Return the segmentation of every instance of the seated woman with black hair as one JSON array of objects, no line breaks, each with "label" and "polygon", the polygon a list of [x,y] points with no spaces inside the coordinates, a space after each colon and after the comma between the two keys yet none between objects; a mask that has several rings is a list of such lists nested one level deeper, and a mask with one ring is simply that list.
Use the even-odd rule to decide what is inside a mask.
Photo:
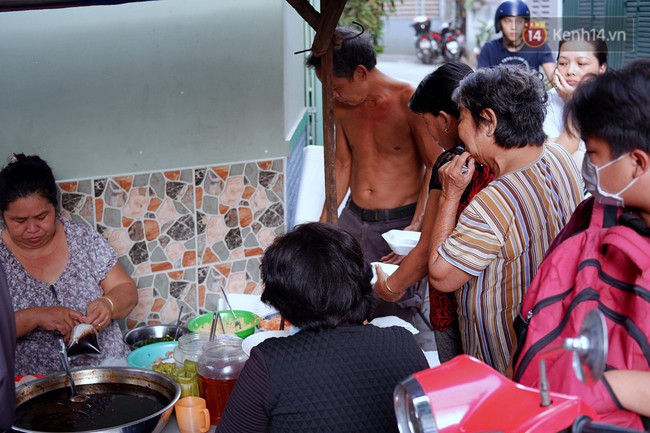
[{"label": "seated woman with black hair", "polygon": [[368,315],[373,297],[371,283],[372,271],[357,241],[348,233],[334,226],[321,223],[311,223],[300,226],[276,240],[265,252],[261,267],[262,279],[265,285],[261,300],[276,308],[289,322],[301,328],[300,332],[289,337],[267,339],[251,350],[250,356],[236,384],[216,432],[344,432],[397,432],[391,393],[397,383],[412,373],[428,368],[426,358],[410,332],[400,327],[381,328],[362,324]]},{"label": "seated woman with black hair", "polygon": [[70,360],[73,368],[93,366],[112,360],[125,358],[131,350],[124,342],[117,320],[124,319],[137,303],[138,297],[135,283],[122,267],[112,246],[92,227],[62,218],[58,212],[57,186],[52,170],[46,162],[36,155],[14,154],[13,158],[0,172],[0,214],[5,226],[0,232],[0,264],[5,271],[15,318],[15,375],[48,374],[62,370],[59,354],[59,339],[70,342],[73,330],[79,324],[90,325],[96,330],[101,354],[80,354]]}]

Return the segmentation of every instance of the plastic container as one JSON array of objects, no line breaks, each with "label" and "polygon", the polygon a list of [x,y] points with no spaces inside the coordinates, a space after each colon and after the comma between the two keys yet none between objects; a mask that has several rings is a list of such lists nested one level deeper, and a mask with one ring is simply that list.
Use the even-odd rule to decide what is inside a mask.
[{"label": "plastic container", "polygon": [[185,361],[188,360],[198,362],[200,356],[203,351],[203,346],[209,342],[209,334],[186,334],[179,338],[177,347],[174,350],[173,357],[177,364],[184,365]]},{"label": "plastic container", "polygon": [[[174,350],[173,356],[176,363],[181,366],[186,365],[186,360],[193,361],[194,363],[198,363],[199,358],[203,351],[204,347],[209,341],[209,334],[188,334],[179,338],[177,347]],[[213,341],[228,340],[237,341],[241,345],[242,338],[232,335],[220,335],[216,334]]]},{"label": "plastic container", "polygon": [[181,398],[195,396],[199,398],[200,394],[198,376],[196,372],[184,367],[175,369],[172,376],[179,385],[181,389]]},{"label": "plastic container", "polygon": [[199,386],[201,395],[206,401],[210,416],[211,424],[216,425],[220,420],[231,392],[248,357],[242,349],[242,340],[223,338],[209,343],[203,347],[203,352],[199,358],[197,369],[199,377]]}]

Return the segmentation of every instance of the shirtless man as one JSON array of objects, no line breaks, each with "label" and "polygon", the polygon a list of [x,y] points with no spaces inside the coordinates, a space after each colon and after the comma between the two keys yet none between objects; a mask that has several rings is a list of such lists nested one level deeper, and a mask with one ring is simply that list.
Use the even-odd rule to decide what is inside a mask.
[{"label": "shirtless man", "polygon": [[[381,235],[392,229],[419,230],[426,203],[431,166],[442,150],[427,132],[425,123],[407,107],[415,88],[408,83],[391,78],[375,68],[376,56],[370,35],[351,28],[338,27],[336,33],[343,38],[342,46],[333,54],[333,67],[334,117],[336,129],[336,153],[335,157],[337,205],[341,204],[349,187],[350,198],[339,219],[339,225],[353,235],[361,244],[368,261],[397,261]],[[388,303],[377,299],[370,318],[393,314],[410,321],[421,302],[421,297],[414,285],[400,303]],[[312,56],[307,60],[307,65],[316,69],[316,73],[320,76],[320,58]],[[326,221],[324,209],[320,221]]]}]

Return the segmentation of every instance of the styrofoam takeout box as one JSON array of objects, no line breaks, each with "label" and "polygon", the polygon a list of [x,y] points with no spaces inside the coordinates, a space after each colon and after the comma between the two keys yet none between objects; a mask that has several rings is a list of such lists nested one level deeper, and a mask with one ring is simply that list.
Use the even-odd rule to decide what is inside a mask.
[{"label": "styrofoam takeout box", "polygon": [[389,276],[393,273],[398,269],[398,265],[391,264],[379,262],[372,262],[371,264],[373,275],[371,282],[374,285],[377,279],[377,277],[375,267],[377,265],[379,265],[384,273],[385,273]]},{"label": "styrofoam takeout box", "polygon": [[419,240],[421,232],[412,231],[395,230],[391,230],[381,235],[388,244],[394,253],[400,255],[406,255],[415,247]]}]

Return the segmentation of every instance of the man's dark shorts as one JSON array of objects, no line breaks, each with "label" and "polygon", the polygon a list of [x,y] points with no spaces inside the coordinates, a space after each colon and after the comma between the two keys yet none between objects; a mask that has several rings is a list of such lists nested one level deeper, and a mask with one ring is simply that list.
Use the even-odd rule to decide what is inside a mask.
[{"label": "man's dark shorts", "polygon": [[[416,203],[411,204],[392,209],[378,210],[368,210],[360,208],[350,199],[339,217],[339,226],[354,236],[361,245],[366,258],[370,262],[378,261],[382,257],[390,253],[391,249],[381,235],[393,229],[402,229],[411,223],[416,207]],[[411,322],[422,302],[422,297],[417,289],[418,283],[407,289],[407,294],[397,303],[383,301],[376,296],[370,318],[394,315]]]}]

